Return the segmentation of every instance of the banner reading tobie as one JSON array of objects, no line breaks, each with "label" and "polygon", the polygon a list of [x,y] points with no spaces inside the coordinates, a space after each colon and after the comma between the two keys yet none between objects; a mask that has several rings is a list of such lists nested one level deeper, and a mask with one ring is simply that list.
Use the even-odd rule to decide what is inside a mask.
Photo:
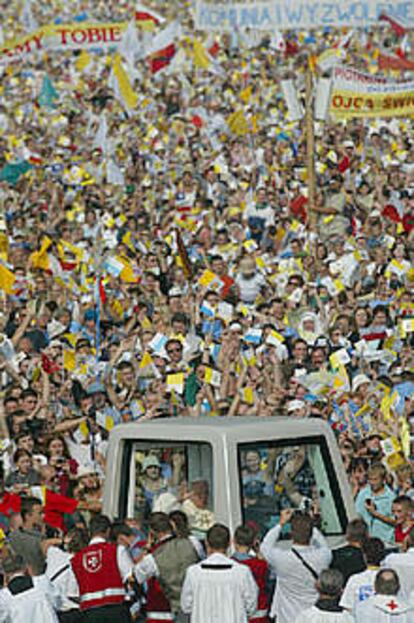
[{"label": "banner reading tobie", "polygon": [[332,82],[332,88],[329,101],[329,110],[331,117],[339,119],[354,118],[410,116],[414,114],[414,81],[398,83],[392,82],[375,82],[365,81],[357,78],[364,75],[357,72],[355,78],[346,79],[335,76]]},{"label": "banner reading tobie", "polygon": [[48,25],[29,35],[8,41],[0,49],[0,64],[6,64],[18,59],[23,60],[30,57],[37,52],[56,50],[90,50],[115,48],[119,46],[123,34],[128,27],[128,23],[96,23],[83,22],[83,23],[55,25]]},{"label": "banner reading tobie", "polygon": [[408,27],[414,27],[414,0],[390,0],[386,2],[381,0],[263,0],[258,2],[250,0],[238,1],[195,0],[195,18],[196,28],[200,30],[222,30],[229,31],[235,28],[271,31],[275,29],[302,29],[328,27],[365,27],[377,24],[381,15],[385,13],[391,17],[404,20]]}]

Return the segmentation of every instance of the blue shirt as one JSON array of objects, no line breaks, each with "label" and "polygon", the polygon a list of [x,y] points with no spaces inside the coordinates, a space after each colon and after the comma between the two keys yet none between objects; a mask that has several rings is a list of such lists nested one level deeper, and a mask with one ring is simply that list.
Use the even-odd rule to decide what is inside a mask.
[{"label": "blue shirt", "polygon": [[387,524],[371,515],[367,510],[365,506],[365,501],[371,498],[374,503],[378,512],[382,515],[392,517],[392,504],[396,496],[394,492],[389,487],[385,485],[384,491],[379,494],[374,494],[370,486],[369,484],[358,493],[355,504],[357,512],[367,524],[370,536],[379,538],[386,544],[394,543],[394,526]]}]

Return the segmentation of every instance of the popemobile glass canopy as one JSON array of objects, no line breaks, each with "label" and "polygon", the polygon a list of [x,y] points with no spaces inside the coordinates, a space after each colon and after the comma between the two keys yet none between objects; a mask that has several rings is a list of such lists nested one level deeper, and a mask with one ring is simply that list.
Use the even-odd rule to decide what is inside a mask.
[{"label": "popemobile glass canopy", "polygon": [[213,522],[223,522],[232,530],[242,523],[249,522],[261,535],[277,523],[282,509],[291,508],[314,514],[318,525],[332,546],[342,540],[348,521],[355,516],[354,504],[346,475],[333,433],[326,423],[318,419],[211,417],[181,418],[124,424],[113,429],[110,438],[104,496],[104,512],[114,518],[135,518],[142,523],[151,511],[169,512],[180,507],[188,516],[193,534],[202,538]]}]

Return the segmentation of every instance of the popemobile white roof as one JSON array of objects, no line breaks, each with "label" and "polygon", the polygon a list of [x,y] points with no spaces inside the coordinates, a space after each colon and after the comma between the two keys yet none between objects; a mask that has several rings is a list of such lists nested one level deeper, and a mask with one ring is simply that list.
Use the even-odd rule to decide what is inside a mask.
[{"label": "popemobile white roof", "polygon": [[174,418],[163,418],[142,422],[133,422],[116,426],[111,433],[111,439],[122,439],[157,438],[176,440],[181,438],[192,439],[206,439],[210,436],[226,437],[230,439],[239,440],[272,439],[288,437],[304,437],[322,435],[333,435],[329,425],[320,419],[310,418],[270,417],[224,417],[202,416],[195,418],[184,417]]}]

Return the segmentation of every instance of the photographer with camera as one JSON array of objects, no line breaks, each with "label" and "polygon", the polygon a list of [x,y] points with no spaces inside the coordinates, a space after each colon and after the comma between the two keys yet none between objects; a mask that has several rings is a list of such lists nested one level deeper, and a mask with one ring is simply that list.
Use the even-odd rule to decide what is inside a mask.
[{"label": "photographer with camera", "polygon": [[[318,594],[315,586],[315,582],[321,572],[329,566],[332,556],[331,552],[324,537],[315,526],[315,517],[312,509],[308,512],[286,509],[281,512],[279,523],[264,536],[261,546],[261,553],[277,577],[277,583],[271,607],[271,616],[276,617],[278,623],[291,623],[299,613],[310,607],[316,602]],[[281,548],[278,544],[284,526],[290,522],[292,545],[290,549]]]}]

